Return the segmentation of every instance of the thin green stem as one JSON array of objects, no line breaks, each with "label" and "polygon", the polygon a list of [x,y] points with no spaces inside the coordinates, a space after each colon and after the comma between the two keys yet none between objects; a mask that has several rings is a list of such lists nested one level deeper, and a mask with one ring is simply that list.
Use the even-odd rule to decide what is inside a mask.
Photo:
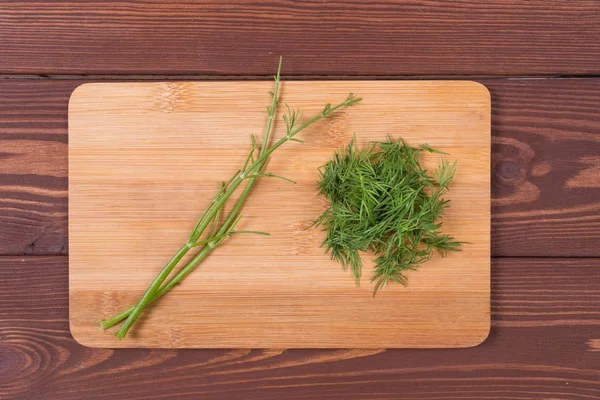
[{"label": "thin green stem", "polygon": [[195,242],[200,235],[196,234],[200,225],[201,225],[212,206],[216,201],[218,197],[223,191],[225,187],[226,186],[220,186],[219,190],[212,200],[209,203],[207,207],[203,212],[201,216],[197,221],[189,236],[187,241],[188,243]]},{"label": "thin green stem", "polygon": [[[277,107],[277,97],[279,86],[280,78],[281,58],[277,75],[275,78],[275,87],[265,134],[265,138],[261,149],[261,153],[255,162],[248,166],[246,170],[240,174],[235,173],[235,179],[231,182],[229,187],[225,186],[223,193],[219,193],[215,198],[213,204],[208,208],[211,210],[204,214],[203,220],[195,229],[193,239],[200,237],[213,219],[235,191],[251,172],[260,167],[272,152],[288,140],[288,136],[284,137],[285,140],[280,140],[271,149],[266,150],[271,129],[273,117]],[[116,336],[122,340],[149,302],[151,297],[160,287],[176,265],[177,264],[169,262],[152,283],[138,303],[122,327],[117,331]],[[189,251],[190,246],[187,242],[182,249],[185,248],[185,252]]]},{"label": "thin green stem", "polygon": [[[114,334],[121,340],[125,337],[128,331],[148,304],[152,302],[160,296],[156,295],[161,291],[160,287],[172,270],[191,247],[203,244],[201,243],[190,245],[186,243],[155,279],[142,298],[131,311],[122,327]],[[206,248],[212,249],[216,247],[229,236],[239,221],[242,215],[238,214],[229,225],[225,224],[221,227],[226,229],[224,233],[205,240]],[[173,285],[179,282],[177,280]]]},{"label": "thin green stem", "polygon": [[247,230],[242,230],[238,231],[233,231],[232,234],[250,234],[266,236],[270,236],[270,233],[268,232],[257,231]]},{"label": "thin green stem", "polygon": [[[99,330],[104,330],[109,328],[115,325],[128,317],[135,308],[135,304],[134,306],[132,306],[128,309],[113,317],[109,319],[104,320],[99,322]],[[156,297],[152,300],[155,301]]]},{"label": "thin green stem", "polygon": [[[191,261],[160,289],[150,301],[151,303],[157,300],[168,292],[182,280],[193,271],[193,270],[213,249],[205,245]],[[134,305],[115,316],[109,319],[100,322],[100,330],[107,329],[117,324],[130,316],[137,306]]]},{"label": "thin green stem", "polygon": [[[226,185],[218,192],[196,224],[187,242],[157,276],[136,305],[110,319],[101,322],[100,328],[105,329],[127,318],[122,327],[117,331],[116,335],[119,339],[123,339],[131,327],[136,321],[148,304],[162,296],[189,274],[210,252],[229,236],[240,218],[239,213],[257,177],[266,175],[259,173],[264,169],[271,154],[287,141],[292,140],[295,135],[315,122],[328,116],[340,108],[354,104],[360,100],[351,94],[345,101],[334,107],[327,106],[322,112],[297,128],[293,130],[288,129],[286,135],[270,147],[268,145],[274,117],[278,103],[278,94],[280,78],[281,58],[275,81],[275,87],[271,104],[268,108],[268,118],[264,141],[258,157],[255,161],[251,156],[246,162],[243,172],[238,171]],[[245,179],[250,179],[236,204],[216,234],[214,234],[214,227],[211,231],[212,238],[200,242],[196,241],[203,233],[211,222],[219,215],[225,203],[242,183]],[[175,267],[191,247],[206,244],[193,259],[163,286],[164,282]],[[248,160],[252,160],[252,164],[248,165]]]},{"label": "thin green stem", "polygon": [[259,174],[258,173],[250,176],[250,178],[265,177],[276,178],[284,180],[291,183],[296,184],[296,181],[284,177],[279,175],[271,174],[273,173]]},{"label": "thin green stem", "polygon": [[[351,94],[345,101],[333,107],[329,107],[319,114],[309,120],[280,139],[269,148],[264,150],[267,146],[266,142],[264,143],[259,156],[250,166],[235,179],[229,188],[219,198],[212,206],[211,210],[207,215],[204,221],[197,230],[203,232],[217,212],[231,196],[243,181],[247,178],[257,169],[262,166],[265,161],[270,157],[270,155],[282,145],[293,138],[297,134],[319,120],[327,117],[340,108],[351,105],[361,100],[360,98],[356,98]],[[278,94],[274,91],[274,97]]]},{"label": "thin green stem", "polygon": [[225,237],[224,235],[218,236],[219,235],[215,235],[203,240],[196,242],[191,245],[191,247],[195,247],[202,246],[206,245],[212,242],[215,242]]},{"label": "thin green stem", "polygon": [[263,140],[263,144],[261,148],[260,152],[261,156],[265,151],[268,146],[272,125],[273,120],[276,112],[278,101],[278,95],[280,80],[280,74],[282,63],[282,55],[280,58],[277,73],[275,77],[275,84],[271,104],[268,111],[267,123]]},{"label": "thin green stem", "polygon": [[[149,304],[160,298],[187,276],[202,260],[227,237],[234,234],[245,233],[268,235],[268,233],[251,231],[240,231],[236,232],[234,229],[242,215],[237,213],[244,203],[239,201],[236,205],[230,214],[230,217],[233,216],[229,221],[224,222],[218,234],[214,237],[203,241],[207,244],[212,240],[216,240],[218,244],[212,245],[208,245],[202,248],[197,255],[164,286],[160,288],[153,298],[147,303]],[[137,309],[135,305],[115,316],[100,323],[100,331],[113,326],[118,323],[127,318]],[[249,189],[243,193],[247,196],[250,191]]]},{"label": "thin green stem", "polygon": [[[216,247],[204,246],[195,257],[172,278],[167,283],[165,286],[161,287],[154,297],[149,303],[153,302],[164,295],[182,280]],[[227,227],[233,223],[242,207],[251,190],[254,179],[251,179],[231,211],[228,217],[221,226],[215,237],[222,235],[227,231]],[[132,313],[136,306],[135,305],[117,315],[100,323],[100,329],[103,330],[113,326],[125,319]]]},{"label": "thin green stem", "polygon": [[166,265],[153,281],[128,317],[128,319],[115,335],[121,340],[123,339],[132,325],[143,311],[147,304],[151,302],[155,294],[169,274],[185,254],[190,250],[190,246],[186,242]]}]

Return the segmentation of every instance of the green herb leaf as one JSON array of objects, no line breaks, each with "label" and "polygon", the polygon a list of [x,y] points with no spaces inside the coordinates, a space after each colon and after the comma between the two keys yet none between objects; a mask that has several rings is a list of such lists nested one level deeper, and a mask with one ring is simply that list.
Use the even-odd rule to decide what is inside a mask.
[{"label": "green herb leaf", "polygon": [[433,249],[445,255],[450,251],[459,251],[461,243],[453,240],[451,236],[439,232],[442,224],[438,220],[449,201],[441,198],[447,191],[455,171],[455,164],[443,159],[431,178],[420,164],[419,156],[422,151],[438,154],[444,154],[425,144],[415,148],[410,147],[402,139],[394,140],[390,137],[387,141],[371,143],[359,151],[355,138],[344,148],[338,150],[328,162],[319,169],[319,193],[329,201],[329,207],[314,223],[327,232],[322,245],[333,259],[339,262],[344,270],[350,268],[358,286],[363,264],[360,254],[370,252],[375,254],[375,266],[371,279],[375,284],[374,293],[391,281],[407,285],[405,271],[417,269],[419,265],[431,258]]}]

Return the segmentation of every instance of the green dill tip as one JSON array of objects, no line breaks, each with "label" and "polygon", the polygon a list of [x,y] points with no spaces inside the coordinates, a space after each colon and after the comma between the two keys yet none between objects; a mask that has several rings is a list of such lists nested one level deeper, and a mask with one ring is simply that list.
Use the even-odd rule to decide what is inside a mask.
[{"label": "green dill tip", "polygon": [[362,253],[372,253],[375,257],[371,281],[374,285],[374,294],[391,281],[406,286],[408,281],[404,273],[417,267],[431,258],[434,250],[445,256],[448,252],[460,250],[461,243],[441,231],[442,224],[439,220],[449,201],[443,198],[454,176],[456,164],[443,159],[430,177],[420,162],[420,154],[424,151],[435,154],[445,154],[425,144],[415,148],[408,146],[402,138],[371,143],[359,150],[355,136],[349,144],[337,150],[327,163],[319,167],[318,193],[329,201],[329,207],[313,222],[327,233],[322,245],[334,260],[340,263],[344,270],[350,269],[358,285],[363,266]]}]

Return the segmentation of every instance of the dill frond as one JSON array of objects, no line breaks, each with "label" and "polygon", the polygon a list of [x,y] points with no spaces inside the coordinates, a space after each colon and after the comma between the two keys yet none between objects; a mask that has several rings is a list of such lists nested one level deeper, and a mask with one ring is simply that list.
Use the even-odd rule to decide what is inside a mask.
[{"label": "dill frond", "polygon": [[420,153],[424,151],[436,154],[445,154],[423,144],[416,148],[410,147],[401,139],[394,140],[390,136],[387,141],[371,143],[362,149],[358,148],[355,139],[335,153],[330,160],[319,169],[318,193],[329,201],[329,206],[314,223],[327,233],[322,245],[334,260],[338,261],[344,270],[351,269],[358,286],[363,264],[361,253],[371,252],[375,255],[374,268],[371,280],[374,284],[374,294],[391,281],[406,285],[408,280],[404,274],[407,270],[415,270],[418,266],[432,257],[432,252],[437,249],[444,257],[448,252],[460,250],[461,244],[448,235],[440,232],[443,223],[439,219],[449,203],[442,196],[447,192],[455,171],[455,164],[443,160],[430,177],[420,163]]}]

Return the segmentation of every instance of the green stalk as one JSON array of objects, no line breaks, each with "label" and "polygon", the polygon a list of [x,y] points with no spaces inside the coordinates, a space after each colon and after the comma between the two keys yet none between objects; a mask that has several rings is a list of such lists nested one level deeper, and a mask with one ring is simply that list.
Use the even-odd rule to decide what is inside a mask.
[{"label": "green stalk", "polygon": [[[130,328],[134,324],[148,304],[153,301],[156,297],[155,295],[165,280],[181,259],[189,250],[193,245],[190,240],[194,242],[199,238],[219,212],[224,204],[242,182],[244,177],[240,178],[237,172],[234,176],[236,179],[225,193],[219,192],[215,197],[194,228],[187,242],[157,276],[129,315],[123,326],[114,334],[121,340],[125,337]],[[268,110],[268,119],[262,146],[260,152],[260,156],[264,157],[267,148],[273,120],[277,107],[278,100],[277,98],[279,87],[282,57],[280,57],[271,104]],[[248,167],[241,175],[245,174],[248,170],[252,171],[257,165],[262,165],[264,160],[259,159]],[[246,196],[237,203],[240,204],[239,210],[250,190],[256,178],[252,178],[248,183],[249,188],[246,192]],[[223,225],[221,230],[230,222],[235,218],[236,212],[232,212]],[[225,184],[224,189],[229,186]],[[220,197],[219,201],[215,200]]]},{"label": "green stalk", "polygon": [[[100,329],[105,329],[127,318],[122,327],[116,332],[115,336],[122,340],[147,306],[149,304],[164,295],[184,278],[216,247],[226,238],[218,239],[216,244],[211,238],[198,243],[190,243],[190,239],[197,240],[220,212],[225,203],[245,179],[250,179],[241,196],[213,239],[224,235],[229,236],[230,225],[239,219],[238,215],[257,177],[264,176],[259,174],[265,167],[270,155],[279,147],[291,139],[301,131],[317,121],[328,116],[340,108],[351,105],[361,100],[350,94],[346,100],[334,107],[327,105],[323,111],[319,114],[295,129],[288,129],[286,136],[277,141],[272,147],[268,148],[268,142],[278,102],[277,96],[279,87],[281,63],[280,59],[271,106],[268,109],[268,119],[263,144],[260,150],[259,157],[240,173],[235,174],[228,184],[217,194],[194,228],[187,243],[182,247],[163,269],[148,288],[137,304],[114,317],[100,323]],[[208,244],[174,277],[163,286],[164,282],[181,259],[191,248],[204,242]]]},{"label": "green stalk", "polygon": [[[152,299],[151,299],[149,304],[160,298],[169,291],[182,280],[216,247],[204,246],[195,257],[172,278],[168,281],[166,285],[162,286]],[[245,188],[228,217],[215,236],[219,236],[223,235],[226,226],[230,224],[241,209],[251,190],[252,185],[249,183],[253,183],[255,179],[252,179]],[[117,315],[100,323],[100,330],[103,330],[113,326],[125,319],[133,312],[136,306],[135,305]]]},{"label": "green stalk", "polygon": [[[183,269],[179,271],[175,277],[168,281],[166,285],[160,288],[160,289],[150,301],[151,303],[157,300],[168,292],[191,272],[214,248],[205,245],[200,251]],[[137,306],[135,305],[117,315],[109,319],[100,322],[100,330],[105,330],[117,324],[130,316]]]},{"label": "green stalk", "polygon": [[115,335],[122,340],[125,336],[130,328],[137,319],[144,309],[152,300],[157,290],[168,276],[184,255],[188,252],[191,247],[187,242],[173,257],[166,265],[163,269],[157,276],[129,315],[127,321]]},{"label": "green stalk", "polygon": [[[161,287],[154,297],[150,300],[149,304],[161,297],[169,291],[189,274],[215,247],[204,246],[194,258],[171,279],[165,286]],[[230,213],[227,219],[224,221],[219,230],[215,235],[215,238],[224,234],[227,226],[231,224],[243,206],[251,190],[256,178],[251,178]],[[100,330],[108,329],[125,319],[135,310],[136,305],[109,319],[100,322]],[[263,152],[267,142],[264,142],[261,152]],[[270,125],[266,128],[270,130]]]}]

